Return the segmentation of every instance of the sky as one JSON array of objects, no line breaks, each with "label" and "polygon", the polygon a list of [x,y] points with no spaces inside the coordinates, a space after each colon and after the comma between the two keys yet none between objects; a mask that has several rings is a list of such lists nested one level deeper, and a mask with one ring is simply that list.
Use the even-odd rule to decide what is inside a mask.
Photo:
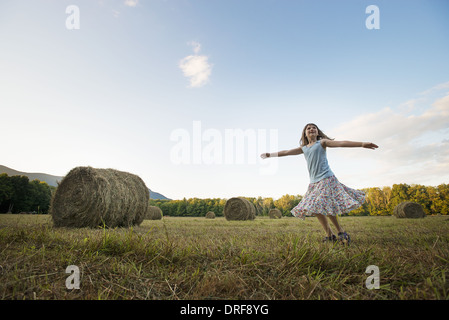
[{"label": "sky", "polygon": [[375,142],[380,147],[376,150],[357,148],[334,148],[326,150],[330,166],[341,183],[353,188],[382,187],[400,183],[434,185],[449,182],[449,2],[445,0],[412,1],[352,0],[338,1],[308,0],[35,0],[1,0],[0,5],[0,164],[21,171],[63,176],[76,166],[117,169],[139,175],[150,189],[173,199],[191,198],[270,197],[304,194],[310,182],[304,155],[261,160],[259,154],[297,148],[302,129],[309,122],[315,123],[329,136],[338,140]]}]

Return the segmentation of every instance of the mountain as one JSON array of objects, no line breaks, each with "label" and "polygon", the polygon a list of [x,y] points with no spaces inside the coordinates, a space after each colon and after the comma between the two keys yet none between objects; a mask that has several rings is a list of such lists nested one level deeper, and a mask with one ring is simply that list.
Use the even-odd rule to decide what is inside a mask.
[{"label": "mountain", "polygon": [[150,194],[150,199],[157,200],[172,200],[159,193],[155,192],[150,189],[149,188]]},{"label": "mountain", "polygon": [[[27,176],[30,181],[37,179],[41,181],[45,181],[48,185],[56,187],[58,182],[59,182],[64,178],[61,176],[56,176],[43,173],[30,173],[18,171],[7,167],[0,164],[0,174],[5,173],[9,176],[20,175]],[[151,199],[160,200],[160,199],[165,200],[170,200],[170,199],[159,193],[153,191],[149,189]]]},{"label": "mountain", "polygon": [[5,173],[9,176],[19,175],[23,175],[28,177],[30,181],[33,180],[38,179],[38,180],[47,182],[48,185],[57,187],[57,182],[61,181],[63,177],[55,176],[47,174],[41,173],[31,173],[21,172],[7,167],[2,165],[0,165],[0,174]]}]

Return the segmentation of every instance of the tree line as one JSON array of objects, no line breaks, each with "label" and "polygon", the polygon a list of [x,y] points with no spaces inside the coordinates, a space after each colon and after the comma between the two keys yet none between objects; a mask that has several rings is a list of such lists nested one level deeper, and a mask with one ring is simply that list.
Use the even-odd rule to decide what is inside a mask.
[{"label": "tree line", "polygon": [[393,187],[371,188],[363,189],[367,195],[366,200],[362,207],[349,213],[351,215],[391,215],[395,207],[402,202],[407,201],[412,201],[421,204],[426,215],[433,215],[438,214],[445,215],[449,214],[449,184],[441,184],[435,187],[431,186],[400,184],[394,184]]},{"label": "tree line", "polygon": [[[449,216],[449,184],[441,184],[435,187],[431,186],[400,184],[394,184],[393,186],[380,188],[376,187],[362,189],[366,194],[366,200],[361,207],[346,214],[351,216],[384,215],[391,215],[396,205],[405,201],[413,201],[422,205],[426,215],[440,214]],[[0,174],[0,213],[19,213],[23,212],[48,213],[52,195],[56,189],[45,182],[37,180],[29,181],[27,176],[9,176],[5,174]],[[160,200],[150,199],[149,204],[160,208],[165,216],[203,217],[210,211],[214,212],[216,216],[223,216],[223,210],[227,199],[217,198],[209,198],[205,199],[195,198],[185,199],[179,200]],[[291,195],[287,194],[278,199],[257,197],[245,197],[255,206],[257,216],[267,216],[270,210],[276,208],[280,210],[284,216],[291,216],[290,210],[301,201],[303,195]]]},{"label": "tree line", "polygon": [[[362,189],[366,194],[366,200],[360,208],[352,211],[344,215],[359,216],[379,216],[392,215],[395,207],[400,203],[406,201],[413,201],[422,205],[424,212],[428,215],[440,214],[445,215],[449,214],[449,184],[441,184],[436,187],[420,185],[395,184],[391,187],[387,186],[382,188],[376,187]],[[201,217],[205,216],[207,212],[212,211],[217,216],[223,216],[223,211],[226,199],[215,198],[213,199],[185,198],[182,200],[150,200],[150,205],[156,206],[160,208],[165,216],[180,216]],[[262,216],[267,216],[270,209],[276,208],[280,210],[284,216],[291,216],[290,210],[298,204],[302,200],[302,195],[289,195],[287,194],[278,199],[257,197],[258,198],[244,197],[248,200],[255,206],[257,215]]]},{"label": "tree line", "polygon": [[[165,216],[176,216],[199,217],[203,217],[210,211],[214,212],[216,216],[223,216],[224,207],[227,199],[215,198],[210,199],[210,198],[205,199],[193,198],[188,199],[184,198],[183,200],[158,200],[150,199],[150,205],[156,206],[160,208]],[[248,200],[256,207],[256,214],[262,216],[267,216],[270,209],[277,208],[281,210],[285,216],[288,214],[289,210],[298,204],[303,197],[299,195],[294,196],[290,195],[285,195],[276,201],[272,198],[265,198],[259,197],[257,198],[243,197]]]},{"label": "tree line", "polygon": [[42,214],[48,213],[52,194],[52,191],[56,188],[50,186],[45,182],[37,180],[38,179],[30,181],[28,177],[24,176],[9,176],[5,173],[0,174],[0,213],[44,213]]}]

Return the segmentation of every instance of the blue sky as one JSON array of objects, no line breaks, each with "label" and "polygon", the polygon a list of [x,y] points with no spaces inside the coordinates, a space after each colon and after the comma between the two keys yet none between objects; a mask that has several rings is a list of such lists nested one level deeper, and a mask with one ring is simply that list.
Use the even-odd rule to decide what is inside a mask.
[{"label": "blue sky", "polygon": [[[252,196],[279,197],[285,194],[305,194],[309,180],[304,156],[261,160],[254,155],[267,151],[276,151],[297,147],[301,131],[306,123],[314,122],[325,132],[338,140],[373,141],[381,147],[375,151],[360,149],[329,149],[328,156],[331,168],[342,183],[355,188],[391,185],[397,183],[436,185],[449,182],[449,19],[449,1],[381,1],[207,0],[97,0],[82,1],[40,0],[35,1],[1,0],[0,6],[0,114],[2,148],[0,164],[22,171],[64,175],[74,167],[84,165],[122,170],[138,174],[150,188],[171,198]],[[365,20],[371,15],[365,11],[370,4],[379,7],[380,29],[366,29]],[[66,22],[74,13],[65,11],[72,4],[79,9],[79,29],[67,29]],[[248,132],[246,145],[227,144],[226,133],[238,134]],[[211,150],[214,161],[208,161],[204,154]],[[180,163],[175,156],[184,153],[186,161]],[[237,158],[225,162],[229,150]]]}]

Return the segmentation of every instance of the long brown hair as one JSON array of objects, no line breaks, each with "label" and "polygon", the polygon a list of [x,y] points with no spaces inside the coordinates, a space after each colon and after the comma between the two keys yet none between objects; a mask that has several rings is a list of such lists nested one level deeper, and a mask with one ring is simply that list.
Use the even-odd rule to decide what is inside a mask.
[{"label": "long brown hair", "polygon": [[300,142],[300,147],[305,146],[309,144],[309,141],[306,135],[306,130],[309,125],[312,125],[316,127],[318,132],[317,139],[317,140],[326,139],[334,140],[330,138],[320,130],[316,124],[312,123],[307,123],[309,124],[306,124],[302,132]]}]

